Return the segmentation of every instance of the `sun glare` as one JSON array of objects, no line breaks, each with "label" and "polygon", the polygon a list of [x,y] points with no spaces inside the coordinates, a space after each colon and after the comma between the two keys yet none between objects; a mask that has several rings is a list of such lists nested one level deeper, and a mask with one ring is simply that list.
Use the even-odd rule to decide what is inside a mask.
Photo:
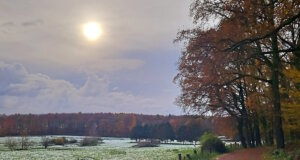
[{"label": "sun glare", "polygon": [[89,40],[94,41],[96,40],[101,36],[102,32],[102,31],[99,24],[95,22],[89,22],[85,24],[84,23],[83,29],[83,33],[85,37]]}]

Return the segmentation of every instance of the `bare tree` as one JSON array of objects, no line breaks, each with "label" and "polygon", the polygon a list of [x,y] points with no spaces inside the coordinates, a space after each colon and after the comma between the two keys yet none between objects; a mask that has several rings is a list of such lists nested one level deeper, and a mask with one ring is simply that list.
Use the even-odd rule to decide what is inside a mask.
[{"label": "bare tree", "polygon": [[14,138],[8,137],[5,141],[4,145],[10,149],[11,151],[16,150],[17,146],[17,142]]},{"label": "bare tree", "polygon": [[41,138],[41,143],[44,147],[46,150],[47,148],[50,144],[50,139],[48,137],[44,136]]},{"label": "bare tree", "polygon": [[23,150],[27,150],[32,144],[29,139],[28,136],[22,136],[20,142],[22,151]]},{"label": "bare tree", "polygon": [[23,150],[27,150],[32,144],[29,139],[27,132],[28,131],[23,131],[21,134],[20,144],[21,146],[22,151]]}]

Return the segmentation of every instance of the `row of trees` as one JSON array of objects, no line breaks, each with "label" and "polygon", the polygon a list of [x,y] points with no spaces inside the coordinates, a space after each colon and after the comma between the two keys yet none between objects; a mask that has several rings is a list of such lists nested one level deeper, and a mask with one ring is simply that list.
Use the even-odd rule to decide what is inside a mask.
[{"label": "row of trees", "polygon": [[20,141],[17,141],[13,138],[9,137],[5,140],[4,145],[5,146],[9,148],[11,150],[16,150],[18,146],[18,144],[20,145],[20,149],[23,150],[27,150],[31,145],[32,147],[32,142],[30,142],[28,137],[27,136],[23,136],[18,140]]},{"label": "row of trees", "polygon": [[160,123],[162,124],[148,125],[138,125],[134,127],[131,131],[130,137],[131,139],[135,139],[136,141],[142,139],[159,139],[163,141],[174,140],[175,138],[175,134],[171,125],[169,124],[171,123]]},{"label": "row of trees", "polygon": [[[243,146],[248,147],[260,146],[262,142],[274,145],[274,138],[277,148],[285,148],[285,140],[298,139],[300,134],[299,119],[300,115],[299,104],[300,83],[299,79],[300,69],[300,0],[236,0],[226,1],[204,0],[193,0],[190,11],[196,27],[191,29],[179,32],[177,41],[185,41],[185,48],[181,56],[177,75],[175,79],[182,89],[182,93],[177,100],[178,104],[185,109],[191,109],[201,114],[209,113],[218,116],[229,116],[235,119],[238,133]],[[213,19],[218,21],[215,26],[207,26],[212,23]]]},{"label": "row of trees", "polygon": [[[32,141],[30,141],[29,137],[23,135],[23,136],[19,138],[13,137],[7,137],[5,141],[4,142],[4,146],[5,146],[12,151],[15,150],[26,150],[32,147],[36,147],[38,145],[36,142]],[[77,140],[73,138],[60,137],[50,138],[45,136],[41,137],[41,138],[40,144],[46,149],[49,147],[47,146],[56,145],[60,145],[62,146],[66,144],[75,144],[79,142]],[[81,139],[78,145],[81,146],[95,146],[97,145],[99,141],[101,141],[103,140],[99,137],[83,137],[85,138]]]},{"label": "row of trees", "polygon": [[146,139],[159,139],[162,141],[175,140],[175,139],[182,142],[186,141],[190,141],[190,142],[199,140],[199,138],[203,133],[208,131],[212,132],[212,128],[208,126],[204,125],[200,123],[196,120],[192,121],[188,121],[190,122],[183,124],[176,130],[174,130],[170,123],[163,123],[151,125],[146,124],[144,125],[136,125],[131,131],[130,138],[137,140]]},{"label": "row of trees", "polygon": [[[91,136],[114,137],[129,137],[132,129],[136,126],[149,126],[149,128],[159,128],[156,134],[164,128],[172,128],[176,136],[179,129],[183,126],[187,126],[189,128],[195,124],[199,125],[203,128],[209,128],[216,133],[221,134],[222,128],[228,128],[226,135],[231,137],[236,133],[230,129],[231,119],[222,118],[220,119],[211,117],[205,120],[203,117],[189,116],[168,116],[152,115],[130,114],[126,114],[122,113],[118,114],[106,113],[97,113],[93,114],[83,113],[71,113],[69,114],[54,114],[32,115],[33,114],[23,115],[17,114],[8,116],[4,115],[0,116],[0,136],[36,135],[68,135]],[[187,129],[180,129],[181,130],[187,131]]]}]

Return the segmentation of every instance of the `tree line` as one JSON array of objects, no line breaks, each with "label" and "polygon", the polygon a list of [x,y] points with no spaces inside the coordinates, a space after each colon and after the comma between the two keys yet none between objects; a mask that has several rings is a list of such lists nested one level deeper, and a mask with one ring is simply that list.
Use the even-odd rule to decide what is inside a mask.
[{"label": "tree line", "polygon": [[217,116],[231,116],[235,121],[239,137],[243,146],[248,147],[259,146],[263,143],[277,146],[277,148],[284,148],[286,143],[299,139],[300,131],[300,60],[300,0],[283,1],[271,0],[266,1],[246,0],[216,1],[212,0],[193,0],[189,10],[196,27],[179,32],[176,41],[183,41],[185,45],[179,61],[178,72],[174,80],[182,88],[182,93],[177,99],[178,105],[187,110],[191,110],[203,115],[208,113]]},{"label": "tree line", "polygon": [[[167,116],[118,113],[63,113],[59,114],[28,114],[24,115],[20,114],[10,115],[0,115],[0,136],[45,135],[76,135],[81,136],[126,137],[132,136],[132,131],[141,126],[146,130],[145,135],[149,135],[154,136],[159,139],[164,139],[161,135],[166,136],[160,133],[164,131],[168,132],[172,130],[175,134],[176,139],[178,135],[189,134],[188,132],[192,131],[193,126],[203,129],[208,129],[218,134],[232,137],[236,134],[235,130],[231,130],[232,121],[229,117],[219,118],[210,117],[206,118],[198,116],[175,116],[171,115]],[[228,128],[226,133],[222,128]]]},{"label": "tree line", "polygon": [[195,122],[183,124],[176,130],[175,131],[169,122],[165,123],[156,124],[148,125],[149,124],[141,125],[136,125],[131,131],[130,138],[135,140],[138,141],[142,139],[158,139],[162,141],[168,142],[168,140],[174,141],[175,139],[182,142],[187,141],[191,142],[196,141],[198,141],[200,136],[202,135],[206,132],[210,132],[212,131],[210,127],[208,126],[204,126],[197,122],[198,121],[193,121]]}]

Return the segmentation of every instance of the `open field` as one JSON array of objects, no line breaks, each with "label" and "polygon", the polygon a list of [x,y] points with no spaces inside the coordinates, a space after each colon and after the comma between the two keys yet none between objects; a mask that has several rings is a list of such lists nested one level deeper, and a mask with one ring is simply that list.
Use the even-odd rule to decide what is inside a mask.
[{"label": "open field", "polygon": [[[159,147],[143,148],[133,148],[131,147],[136,144],[128,138],[103,138],[103,142],[97,146],[81,147],[76,144],[61,146],[51,146],[46,149],[43,148],[40,143],[41,137],[30,137],[30,141],[32,141],[33,145],[30,149],[26,150],[22,150],[10,151],[4,145],[6,137],[0,138],[0,160],[41,160],[39,159],[47,160],[108,160],[106,159],[113,160],[176,160],[177,156],[177,153],[184,150],[193,148],[193,145],[173,145],[163,144]],[[79,141],[84,137],[72,136],[72,137]]]}]

